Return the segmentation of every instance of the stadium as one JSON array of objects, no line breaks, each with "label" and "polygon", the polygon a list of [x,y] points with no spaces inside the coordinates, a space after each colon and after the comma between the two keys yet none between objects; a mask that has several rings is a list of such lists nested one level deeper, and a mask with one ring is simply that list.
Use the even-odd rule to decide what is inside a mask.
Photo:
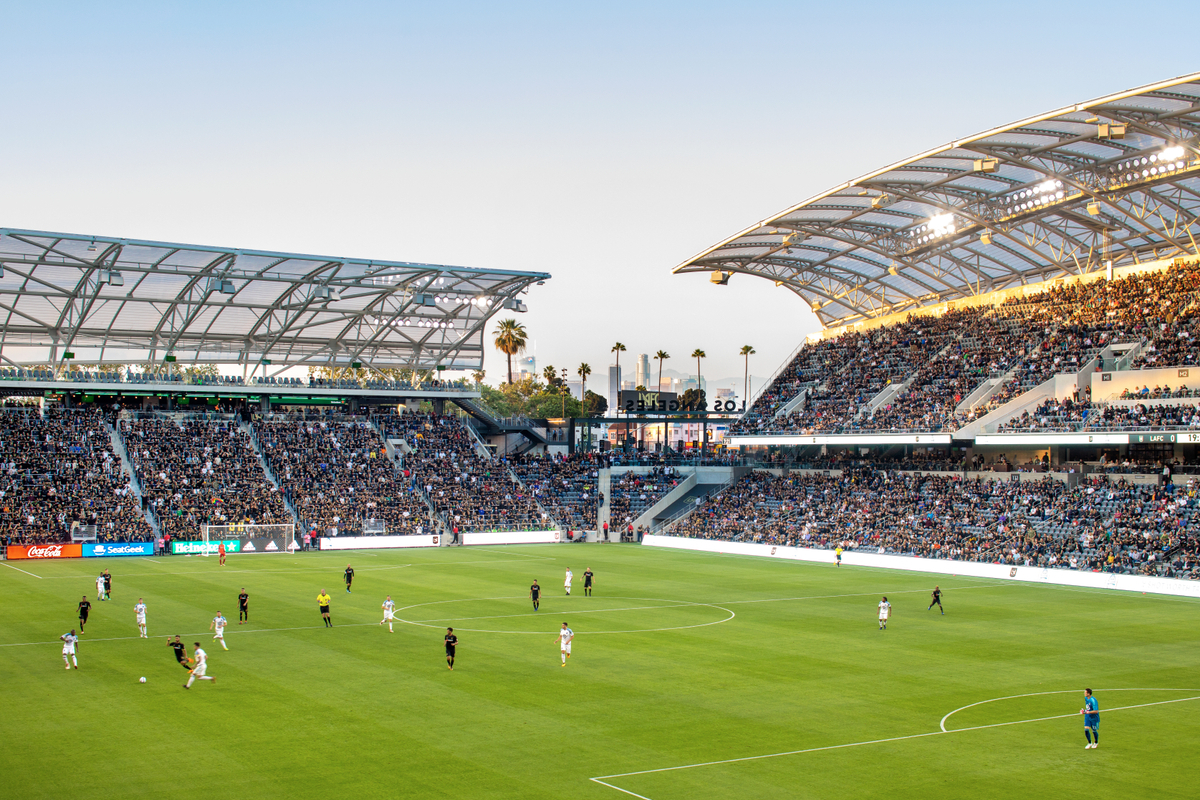
[{"label": "stadium", "polygon": [[[0,529],[5,547],[4,589],[21,613],[0,637],[9,719],[19,748],[3,761],[12,797],[51,797],[81,782],[134,798],[174,788],[214,797],[504,797],[551,792],[598,798],[1025,796],[1191,796],[1179,769],[1200,730],[1193,615],[1200,579],[1200,73],[1053,110],[938,147],[844,183],[745,228],[674,268],[681,282],[707,276],[715,291],[755,276],[792,291],[821,323],[745,405],[710,403],[704,393],[621,392],[595,411],[547,418],[509,417],[489,405],[482,381],[488,324],[522,312],[552,274],[294,253],[0,228]],[[1085,754],[1078,728],[1085,685],[1099,698],[1104,744]],[[250,598],[220,648],[206,628],[241,594]],[[175,662],[157,641],[179,632],[193,660]],[[647,445],[645,431],[662,427],[661,446]]]}]

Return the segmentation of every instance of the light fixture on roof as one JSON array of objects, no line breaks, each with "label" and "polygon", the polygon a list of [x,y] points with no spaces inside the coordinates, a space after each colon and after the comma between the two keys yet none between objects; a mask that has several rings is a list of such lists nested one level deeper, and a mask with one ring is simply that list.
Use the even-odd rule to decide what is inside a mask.
[{"label": "light fixture on roof", "polygon": [[1186,166],[1184,147],[1175,145],[1149,155],[1137,156],[1128,160],[1120,162],[1116,165],[1117,177],[1125,182],[1129,182],[1158,177],[1183,170]]},{"label": "light fixture on roof", "polygon": [[992,236],[991,232],[986,230],[981,233],[980,238],[980,242],[985,245],[990,245],[992,242]]},{"label": "light fixture on roof", "polygon": [[328,286],[315,286],[313,292],[313,296],[315,299],[326,300],[334,300],[338,299],[337,291],[333,288]]},{"label": "light fixture on roof", "polygon": [[437,300],[435,296],[427,294],[415,294],[413,297],[413,303],[418,306],[429,307],[435,307],[437,304]]},{"label": "light fixture on roof", "polygon": [[102,275],[101,282],[105,282],[112,286],[124,286],[123,276],[119,271],[113,270],[103,272]]},{"label": "light fixture on roof", "polygon": [[716,270],[711,273],[709,281],[715,285],[727,285],[731,274],[720,270]]},{"label": "light fixture on roof", "polygon": [[504,301],[503,306],[504,309],[514,311],[518,313],[524,313],[528,311],[528,307],[523,302],[516,298],[511,298]]},{"label": "light fixture on roof", "polygon": [[973,171],[985,173],[993,173],[998,172],[999,160],[995,158],[985,158],[981,159],[974,159]]},{"label": "light fixture on roof", "polygon": [[873,199],[871,204],[873,208],[879,209],[889,206],[893,203],[893,199],[888,194],[884,193]]},{"label": "light fixture on roof", "polygon": [[90,243],[87,249],[88,252],[97,252],[97,248],[94,238]]},{"label": "light fixture on roof", "polygon": [[208,288],[210,292],[216,292],[221,294],[230,295],[236,294],[236,287],[232,281],[224,278],[212,278],[209,282]]},{"label": "light fixture on roof", "polygon": [[1098,216],[1101,212],[1101,203],[1094,201],[1087,203],[1086,209],[1088,214],[1092,216]]},{"label": "light fixture on roof", "polygon": [[1126,134],[1126,125],[1123,123],[1101,123],[1097,125],[1097,138],[1102,139],[1111,139],[1115,140],[1124,139]]},{"label": "light fixture on roof", "polygon": [[895,276],[899,276],[899,271],[895,265],[891,265],[888,270],[888,274]]}]

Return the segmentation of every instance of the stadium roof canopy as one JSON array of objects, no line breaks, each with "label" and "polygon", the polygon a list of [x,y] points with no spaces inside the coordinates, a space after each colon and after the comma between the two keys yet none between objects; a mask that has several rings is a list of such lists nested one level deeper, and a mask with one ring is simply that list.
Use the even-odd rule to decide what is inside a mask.
[{"label": "stadium roof canopy", "polygon": [[826,328],[1028,283],[1121,266],[1197,252],[1197,219],[1200,207],[1200,73],[1194,74],[1060,109],[943,145],[843,184],[751,226],[676,267],[674,273],[711,272],[716,283],[738,273],[766,278],[803,296]]},{"label": "stadium roof canopy", "polygon": [[7,364],[61,362],[71,352],[76,362],[154,362],[171,355],[178,363],[270,364],[273,373],[289,366],[347,366],[355,362],[372,367],[476,369],[482,364],[484,325],[496,312],[526,310],[518,297],[530,284],[550,278],[548,274],[294,254],[0,228],[0,359]]}]

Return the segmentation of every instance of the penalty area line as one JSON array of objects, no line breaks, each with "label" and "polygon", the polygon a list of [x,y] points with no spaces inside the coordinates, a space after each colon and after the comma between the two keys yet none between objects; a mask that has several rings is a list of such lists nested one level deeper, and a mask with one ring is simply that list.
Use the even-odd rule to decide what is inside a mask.
[{"label": "penalty area line", "polygon": [[[651,800],[605,781],[611,779],[685,770],[703,767],[738,763],[811,753],[828,751],[959,733],[1078,717],[1079,713],[1074,713],[945,730],[939,730],[909,735],[766,754],[615,774],[594,777],[590,780],[644,800]],[[1190,697],[1104,709],[1103,713],[1200,700],[1200,695]]]}]

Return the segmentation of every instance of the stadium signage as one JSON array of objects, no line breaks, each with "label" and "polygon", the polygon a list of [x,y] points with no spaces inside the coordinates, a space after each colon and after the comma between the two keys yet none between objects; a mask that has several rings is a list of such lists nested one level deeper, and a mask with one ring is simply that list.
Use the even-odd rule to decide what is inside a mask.
[{"label": "stadium signage", "polygon": [[146,556],[154,554],[154,542],[117,542],[115,543],[86,543],[82,545],[82,557],[88,557]]},{"label": "stadium signage", "polygon": [[[843,551],[843,564],[946,575],[967,576],[1035,583],[1112,589],[1179,596],[1200,597],[1200,581],[1043,567],[1014,567],[1008,564],[963,561],[882,554],[873,551],[851,549]],[[645,535],[641,545],[726,554],[732,554],[833,564],[835,557],[833,550],[778,546],[772,554],[770,545],[720,540],[705,540],[671,536]]]},{"label": "stadium signage", "polygon": [[319,538],[319,549],[323,551],[330,550],[391,549],[395,548],[436,547],[439,543],[439,535],[380,535],[382,536],[324,537]]},{"label": "stadium signage", "polygon": [[21,559],[82,558],[82,544],[50,544],[48,545],[9,545],[6,549],[6,558],[10,560]]},{"label": "stadium signage", "polygon": [[173,541],[170,546],[173,554],[201,554],[205,553],[214,554],[218,553],[218,546],[223,543],[227,553],[235,553],[240,551],[241,544],[240,540],[233,539],[218,541],[214,540],[206,543],[202,541]]},{"label": "stadium signage", "polygon": [[975,437],[975,445],[1032,446],[1071,445],[1110,445],[1152,443],[1200,443],[1200,432],[1188,433],[1180,433],[1162,431],[1141,433],[1024,433],[1002,434],[982,434]]},{"label": "stadium signage", "polygon": [[511,544],[542,543],[557,543],[562,541],[562,532],[555,530],[551,531],[542,530],[538,531],[502,531],[480,532],[465,532],[461,534],[461,544],[466,545]]},{"label": "stadium signage", "polygon": [[842,445],[847,446],[860,445],[907,444],[940,445],[951,444],[952,434],[925,432],[921,433],[833,434],[799,435],[775,435],[733,436],[726,438],[729,447],[756,446],[765,446]]}]

